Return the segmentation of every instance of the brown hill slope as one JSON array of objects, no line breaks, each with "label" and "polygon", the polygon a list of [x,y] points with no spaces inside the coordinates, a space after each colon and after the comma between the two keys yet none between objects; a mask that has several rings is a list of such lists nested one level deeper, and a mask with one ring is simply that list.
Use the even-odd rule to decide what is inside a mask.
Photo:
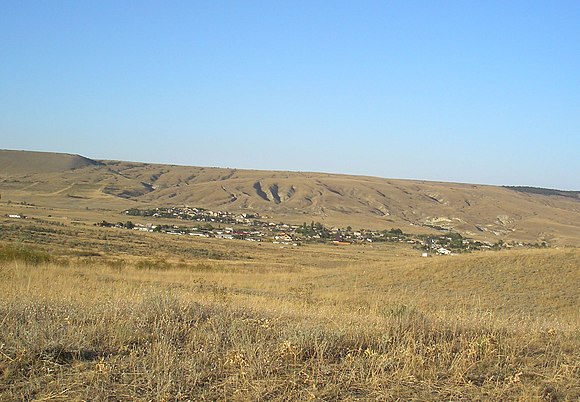
[{"label": "brown hill slope", "polygon": [[78,155],[44,152],[24,151],[0,150],[0,175],[4,176],[11,174],[35,173],[42,172],[46,173],[51,172],[60,172],[90,166],[99,165],[99,162]]},{"label": "brown hill slope", "polygon": [[[20,171],[13,167],[0,173],[0,190],[3,200],[23,201],[70,208],[95,208],[119,210],[123,208],[145,206],[189,205],[234,212],[253,211],[277,220],[296,223],[313,220],[344,227],[349,225],[355,228],[386,228],[399,227],[407,232],[428,232],[454,230],[464,235],[494,241],[501,239],[531,242],[545,241],[551,244],[580,244],[580,202],[577,198],[524,192],[495,186],[387,179],[372,177],[316,173],[262,171],[196,167],[110,161],[89,162],[72,170],[45,170],[42,163],[34,161]],[[49,166],[69,166],[71,155],[62,155],[63,160]],[[29,153],[29,157],[46,158],[44,154]],[[14,166],[4,161],[0,167]],[[3,151],[5,160],[9,159],[6,155],[12,151]]]}]

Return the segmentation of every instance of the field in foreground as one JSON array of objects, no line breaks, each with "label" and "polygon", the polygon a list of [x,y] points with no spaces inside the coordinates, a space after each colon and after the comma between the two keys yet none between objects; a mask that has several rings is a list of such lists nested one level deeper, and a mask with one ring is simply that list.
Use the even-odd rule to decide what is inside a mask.
[{"label": "field in foreground", "polygon": [[[520,400],[571,401],[580,399],[579,290],[580,251],[576,249],[507,251],[424,259],[396,247],[382,249],[315,246],[287,249],[230,242],[227,247],[239,247],[233,259],[208,259],[185,253],[183,259],[149,259],[126,255],[117,258],[62,255],[4,243],[0,248],[0,400],[479,400]],[[206,243],[219,255],[221,242]]]}]

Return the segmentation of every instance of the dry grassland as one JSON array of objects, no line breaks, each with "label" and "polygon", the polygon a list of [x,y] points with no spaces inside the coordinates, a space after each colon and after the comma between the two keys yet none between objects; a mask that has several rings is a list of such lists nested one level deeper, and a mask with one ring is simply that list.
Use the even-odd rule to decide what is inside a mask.
[{"label": "dry grassland", "polygon": [[[425,259],[416,256],[417,252],[401,246],[369,247],[308,246],[284,249],[238,241],[186,240],[139,233],[129,240],[118,231],[79,228],[77,247],[47,243],[41,252],[14,238],[0,246],[0,400],[452,400],[456,401],[493,400],[574,401],[580,398],[579,312],[580,254],[579,249],[507,251]],[[215,253],[212,259],[191,250],[207,250]],[[86,255],[91,240],[94,254]],[[3,232],[13,238],[17,230]]]}]

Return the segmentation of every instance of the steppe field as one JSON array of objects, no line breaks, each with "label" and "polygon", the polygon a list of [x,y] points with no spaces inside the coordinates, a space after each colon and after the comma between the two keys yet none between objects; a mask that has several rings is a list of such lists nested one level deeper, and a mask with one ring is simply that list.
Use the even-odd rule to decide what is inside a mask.
[{"label": "steppe field", "polygon": [[210,402],[342,402],[580,402],[580,0],[538,1],[46,1],[0,0],[0,402]]},{"label": "steppe field", "polygon": [[[70,401],[79,400],[315,400],[576,401],[580,399],[580,315],[579,311],[580,249],[573,247],[527,248],[422,258],[418,251],[403,243],[336,245],[326,244],[284,245],[233,240],[207,239],[97,227],[93,225],[114,212],[75,211],[8,205],[3,198],[0,211],[0,400]],[[11,219],[8,215],[22,209],[31,219]]]}]

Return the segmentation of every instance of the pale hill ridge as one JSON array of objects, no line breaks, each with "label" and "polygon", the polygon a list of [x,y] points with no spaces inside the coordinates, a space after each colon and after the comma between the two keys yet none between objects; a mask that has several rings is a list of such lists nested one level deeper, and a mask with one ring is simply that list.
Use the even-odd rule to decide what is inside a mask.
[{"label": "pale hill ridge", "polygon": [[61,172],[88,166],[97,166],[102,163],[76,154],[70,154],[30,151],[26,151],[0,150],[0,174],[4,175],[9,174],[36,173]]},{"label": "pale hill ridge", "polygon": [[[509,240],[555,244],[580,244],[580,201],[574,197],[518,191],[508,188],[496,186],[394,179],[322,173],[245,170],[240,169],[195,167],[102,160],[98,161],[73,155],[61,155],[62,161],[56,162],[59,154],[26,153],[28,162],[21,172],[13,165],[0,184],[4,199],[35,201],[39,203],[79,208],[108,208],[117,210],[126,207],[187,205],[234,212],[257,212],[274,220],[296,223],[314,220],[332,226],[360,228],[400,228],[409,233],[456,231],[466,236],[486,239],[490,241]],[[11,152],[20,156],[16,151],[3,151],[4,155]],[[43,166],[51,166],[53,170],[45,170]]]}]

